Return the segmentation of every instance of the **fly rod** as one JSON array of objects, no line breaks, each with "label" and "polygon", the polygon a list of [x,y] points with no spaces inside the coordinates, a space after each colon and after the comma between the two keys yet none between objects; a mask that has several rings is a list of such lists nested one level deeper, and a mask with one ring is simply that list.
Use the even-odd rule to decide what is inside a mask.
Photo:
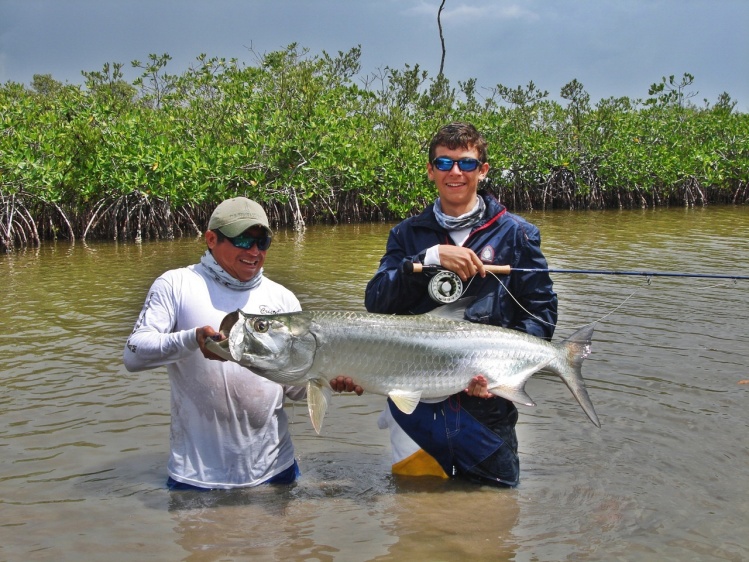
[{"label": "fly rod", "polygon": [[[612,275],[622,275],[652,277],[680,277],[722,279],[749,280],[749,276],[726,274],[691,273],[675,272],[640,271],[628,270],[596,270],[574,269],[530,268],[513,268],[508,265],[485,265],[484,267],[487,272],[502,275],[506,275],[514,272],[537,273],[541,272],[567,274]],[[418,263],[411,263],[411,265],[405,264],[407,273],[436,273],[445,270],[439,266],[433,265],[425,265]]]},{"label": "fly rod", "polygon": [[[508,265],[484,265],[486,272],[498,275],[507,275],[514,272],[533,273],[581,274],[590,275],[611,275],[653,277],[680,277],[737,280],[749,280],[749,276],[740,275],[674,272],[646,271],[619,270],[569,269],[537,268],[514,268]],[[429,294],[436,301],[446,303],[453,302],[459,298],[462,293],[463,287],[461,279],[453,272],[436,265],[425,265],[418,263],[405,262],[404,267],[405,273],[430,273],[434,275],[429,285]]]}]

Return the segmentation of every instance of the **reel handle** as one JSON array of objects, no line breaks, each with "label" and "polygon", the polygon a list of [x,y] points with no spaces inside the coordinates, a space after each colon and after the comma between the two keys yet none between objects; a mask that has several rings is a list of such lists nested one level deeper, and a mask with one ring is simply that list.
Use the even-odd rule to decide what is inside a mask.
[{"label": "reel handle", "polygon": [[[443,270],[440,266],[434,265],[426,265],[419,263],[409,262],[405,262],[404,266],[404,270],[409,273],[437,272]],[[490,273],[501,275],[506,275],[511,273],[512,270],[510,265],[484,265],[485,270]]]}]

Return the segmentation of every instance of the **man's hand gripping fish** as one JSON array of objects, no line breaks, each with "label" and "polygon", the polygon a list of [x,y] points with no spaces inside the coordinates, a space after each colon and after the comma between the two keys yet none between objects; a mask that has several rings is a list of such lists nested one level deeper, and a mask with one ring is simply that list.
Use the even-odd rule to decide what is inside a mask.
[{"label": "man's hand gripping fish", "polygon": [[553,343],[518,331],[462,320],[466,302],[458,301],[427,314],[410,316],[338,311],[309,311],[271,315],[249,315],[239,310],[226,316],[219,329],[228,339],[209,343],[209,349],[225,359],[237,362],[269,380],[286,385],[307,385],[308,408],[313,426],[319,435],[331,394],[329,380],[341,375],[350,377],[367,392],[389,396],[401,411],[410,415],[420,399],[445,397],[464,390],[475,375],[485,375],[490,393],[527,406],[535,405],[524,389],[526,381],[541,369],[560,375],[591,421],[600,428],[600,423],[584,385],[581,373],[582,362],[590,353],[593,325],[584,327],[560,343]]}]

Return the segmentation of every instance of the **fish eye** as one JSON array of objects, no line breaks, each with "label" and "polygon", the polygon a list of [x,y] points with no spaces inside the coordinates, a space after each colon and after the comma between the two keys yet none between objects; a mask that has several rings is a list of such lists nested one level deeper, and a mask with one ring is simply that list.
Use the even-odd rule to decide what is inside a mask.
[{"label": "fish eye", "polygon": [[254,325],[254,330],[259,333],[264,333],[268,331],[270,326],[269,320],[261,319],[256,319]]}]

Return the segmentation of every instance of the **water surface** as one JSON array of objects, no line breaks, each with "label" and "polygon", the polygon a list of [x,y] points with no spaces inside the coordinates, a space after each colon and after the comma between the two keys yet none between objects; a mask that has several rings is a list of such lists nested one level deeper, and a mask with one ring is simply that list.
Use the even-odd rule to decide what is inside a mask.
[{"label": "water surface", "polygon": [[[0,560],[334,560],[749,560],[749,407],[749,308],[746,283],[705,279],[554,275],[561,308],[557,339],[598,319],[592,354],[582,369],[603,428],[593,427],[559,379],[544,375],[531,379],[527,390],[538,406],[520,408],[521,484],[514,490],[500,490],[442,481],[398,479],[389,474],[388,436],[375,425],[385,399],[376,395],[334,397],[321,437],[314,434],[303,404],[289,405],[291,429],[303,475],[298,485],[223,492],[169,493],[165,488],[170,393],[165,369],[129,374],[121,364],[121,352],[150,284],[163,270],[196,262],[205,245],[197,238],[170,242],[55,244],[0,257],[0,274],[3,278],[0,419]],[[749,207],[631,211],[533,213],[526,216],[541,228],[545,252],[553,268],[680,271],[749,275]],[[311,227],[302,233],[282,230],[275,239],[266,264],[266,274],[295,291],[305,308],[363,309],[363,290],[383,251],[389,224]]]}]

